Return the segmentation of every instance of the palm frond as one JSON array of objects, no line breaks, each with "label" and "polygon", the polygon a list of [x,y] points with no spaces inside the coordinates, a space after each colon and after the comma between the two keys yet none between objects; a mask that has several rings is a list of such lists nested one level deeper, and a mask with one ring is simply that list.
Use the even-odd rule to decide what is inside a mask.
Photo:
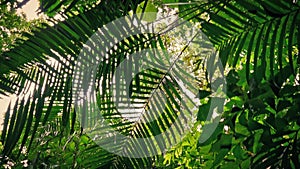
[{"label": "palm frond", "polygon": [[[29,39],[25,41],[19,41],[19,46],[8,52],[3,53],[1,60],[1,93],[11,92],[19,94],[25,92],[35,84],[33,94],[28,97],[23,98],[20,103],[16,102],[12,112],[8,109],[6,117],[6,121],[2,136],[2,140],[5,148],[2,154],[5,156],[9,156],[19,140],[22,142],[21,149],[27,142],[29,150],[36,132],[41,122],[44,124],[48,121],[50,116],[57,114],[58,112],[62,112],[62,130],[74,130],[75,117],[71,121],[72,126],[70,126],[70,117],[75,113],[72,107],[71,78],[74,62],[83,44],[93,33],[100,26],[128,12],[121,10],[124,6],[114,2],[114,8],[106,6],[106,2],[103,2],[94,9],[59,23],[54,26],[47,25],[32,33],[25,36]],[[125,9],[129,10],[132,8],[128,7]],[[94,20],[90,20],[87,18],[94,18]]]},{"label": "palm frond", "polygon": [[[202,24],[203,30],[214,44],[218,46],[223,64],[228,64],[233,67],[239,66],[241,62],[246,61],[246,73],[248,84],[251,78],[258,82],[262,80],[262,78],[269,79],[273,77],[287,65],[295,75],[297,64],[294,62],[297,56],[292,50],[299,42],[297,41],[298,33],[297,23],[299,23],[299,5],[296,4],[290,1],[278,1],[274,2],[268,1],[238,1],[226,2],[226,1],[220,4],[214,2],[216,10],[212,10],[208,12],[210,21]],[[230,20],[226,19],[228,18],[233,18]]]},{"label": "palm frond", "polygon": [[[19,40],[16,47],[0,56],[0,94],[13,93],[22,96],[8,107],[1,137],[3,148],[2,156],[16,159],[22,155],[21,151],[23,147],[30,151],[37,151],[37,156],[31,164],[37,164],[37,160],[45,158],[39,155],[40,148],[48,148],[48,141],[55,140],[63,150],[70,145],[71,150],[78,148],[74,134],[79,133],[79,139],[95,141],[73,156],[67,153],[66,158],[73,158],[72,164],[61,162],[63,167],[75,167],[74,159],[79,156],[81,167],[100,168],[151,168],[158,156],[151,156],[167,152],[165,148],[176,144],[189,129],[190,122],[197,119],[199,123],[211,119],[210,110],[215,109],[219,112],[226,112],[219,126],[215,125],[212,131],[201,135],[200,140],[201,145],[212,144],[209,153],[217,153],[211,166],[216,167],[221,164],[223,158],[232,160],[232,152],[241,159],[249,158],[249,165],[254,168],[274,166],[283,167],[299,166],[298,128],[295,128],[299,112],[299,84],[299,53],[300,49],[299,2],[285,1],[246,1],[242,0],[201,2],[195,1],[168,3],[164,6],[178,6],[177,16],[184,18],[186,22],[175,21],[169,24],[169,28],[161,33],[142,33],[130,36],[101,51],[101,44],[112,44],[116,37],[112,36],[125,32],[137,24],[112,25],[98,34],[99,38],[88,41],[102,26],[128,14],[136,14],[138,8],[146,11],[148,1],[138,4],[143,1],[91,1],[91,4],[83,7],[84,2],[74,1],[43,1],[42,6],[48,15],[53,16],[61,9],[65,9],[62,14],[66,16],[64,21],[49,20],[54,26],[45,24],[31,34],[26,34],[24,39]],[[208,52],[204,48],[213,49],[207,39],[196,33],[195,38],[187,40],[185,45],[175,57],[170,57],[166,51],[166,46],[163,41],[164,35],[178,28],[187,30],[190,26],[183,26],[189,22],[199,23],[203,31],[217,49],[223,66],[227,65],[232,70],[227,74],[216,60],[216,55]],[[226,93],[230,102],[226,104],[226,110],[217,109],[217,105],[224,105],[224,99],[211,94],[227,83],[221,78],[213,78],[215,74],[226,75],[228,80],[227,86],[233,90]],[[47,124],[59,131],[59,135],[49,139],[39,147],[37,139]],[[210,72],[205,72],[209,90],[199,87],[192,70],[198,70],[200,66],[204,69],[209,68]],[[181,58],[186,50],[194,44],[193,49],[197,49],[193,55],[194,67],[184,68]],[[233,133],[221,133],[225,126],[230,127]],[[209,122],[221,121],[219,116]],[[244,132],[252,133],[247,137]],[[199,95],[192,95],[200,90]],[[134,17],[128,17],[132,22]],[[253,144],[258,140],[262,142]]]}]

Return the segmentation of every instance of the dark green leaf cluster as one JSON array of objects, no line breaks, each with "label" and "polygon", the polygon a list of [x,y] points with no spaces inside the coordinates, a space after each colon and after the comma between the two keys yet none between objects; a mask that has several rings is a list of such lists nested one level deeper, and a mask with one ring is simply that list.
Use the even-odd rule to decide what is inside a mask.
[{"label": "dark green leaf cluster", "polygon": [[[43,24],[39,29],[24,35],[22,40],[9,51],[2,53],[0,57],[0,94],[14,93],[20,97],[17,102],[11,103],[7,109],[1,135],[1,164],[13,163],[18,167],[29,165],[36,168],[47,167],[98,168],[291,168],[295,169],[300,168],[300,143],[299,139],[300,121],[300,61],[299,57],[300,47],[300,3],[296,1],[251,0],[217,1],[179,1],[175,0],[147,1],[91,1],[87,2],[75,1],[42,1],[42,7],[48,16],[54,16],[62,8],[65,21],[48,20],[54,25]],[[207,81],[207,86],[191,84],[187,81],[190,74],[178,68],[175,72],[187,86],[199,90],[200,104],[197,116],[197,121],[181,142],[166,150],[159,146],[148,147],[153,151],[160,151],[164,154],[145,158],[133,158],[123,157],[107,151],[95,144],[110,145],[113,136],[107,134],[111,130],[101,125],[97,126],[97,133],[87,136],[82,127],[87,128],[97,124],[107,123],[115,130],[131,138],[144,138],[157,135],[167,130],[179,115],[178,110],[184,106],[189,111],[189,105],[181,102],[181,92],[176,81],[168,72],[168,68],[159,65],[169,57],[163,53],[149,61],[155,69],[147,69],[132,77],[125,77],[133,80],[123,82],[129,85],[130,98],[140,105],[144,114],[133,114],[128,111],[126,115],[139,119],[156,119],[150,122],[139,123],[123,118],[121,113],[116,109],[110,90],[115,76],[116,91],[123,90],[122,82],[115,71],[122,61],[128,59],[123,70],[127,76],[132,76],[139,61],[135,58],[127,58],[132,54],[147,49],[168,49],[172,43],[163,43],[164,35],[145,34],[128,37],[108,51],[108,57],[100,61],[95,80],[95,87],[98,92],[96,97],[100,112],[95,111],[91,114],[84,114],[78,117],[73,100],[72,81],[78,77],[73,75],[78,56],[84,44],[100,27],[116,19],[137,11],[153,10],[154,7],[175,10],[177,15],[188,21],[198,24],[217,50],[225,70],[224,74],[227,86],[226,99],[222,99],[212,94],[212,87],[221,80],[209,81],[212,72],[206,72],[200,80]],[[224,107],[220,122],[211,136],[204,142],[199,143],[199,138],[205,133],[200,127],[211,124],[206,121],[210,107],[216,108],[211,99],[217,99]],[[199,56],[190,54],[188,61],[194,69],[218,69],[214,62],[207,63]],[[156,145],[170,144],[183,131],[184,125],[179,123],[174,132],[169,134],[166,140],[153,140],[149,145]],[[133,151],[140,146],[126,140],[113,148],[116,152]],[[125,99],[121,92],[117,92],[118,103]],[[104,117],[100,123],[97,118],[90,120],[89,116],[100,116]],[[160,91],[166,97],[165,101],[155,91]],[[101,138],[95,141],[100,132]],[[14,23],[12,15],[9,21]],[[152,104],[153,99],[156,104]]]}]

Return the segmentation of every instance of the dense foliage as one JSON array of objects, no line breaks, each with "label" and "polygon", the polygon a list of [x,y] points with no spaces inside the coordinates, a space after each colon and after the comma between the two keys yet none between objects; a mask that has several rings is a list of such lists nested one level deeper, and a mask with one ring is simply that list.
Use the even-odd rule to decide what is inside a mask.
[{"label": "dense foliage", "polygon": [[16,10],[13,5],[18,6],[12,2],[8,3],[5,3],[0,1],[0,14],[1,12],[0,19],[1,17],[0,24],[0,43],[1,53],[5,51],[7,51],[14,47],[17,38],[21,38],[22,34],[30,32],[33,29],[43,22],[43,20],[41,19],[36,19],[31,21],[27,21],[25,14],[19,15],[16,14]]},{"label": "dense foliage", "polygon": [[[44,168],[207,168],[300,168],[300,57],[300,5],[298,1],[285,0],[275,1],[271,0],[195,1],[176,0],[114,1],[109,0],[97,1],[53,1],[41,2],[42,11],[49,16],[49,20],[31,33],[24,34],[10,51],[2,51],[0,58],[0,94],[19,94],[19,100],[11,103],[7,110],[1,137],[1,164],[4,166]],[[218,80],[207,80],[208,73],[198,73],[216,63],[209,63],[209,58],[203,58],[193,54],[199,48],[191,47],[187,50],[189,55],[183,56],[182,60],[193,69],[194,75],[200,78],[201,83],[196,85],[199,92],[201,104],[198,111],[196,121],[182,141],[157,156],[142,158],[127,158],[108,152],[97,145],[82,127],[84,119],[76,114],[72,92],[73,73],[78,56],[85,42],[102,26],[120,17],[138,12],[155,12],[159,9],[167,12],[173,10],[175,15],[199,26],[213,44],[219,53],[222,64],[225,68],[224,74],[227,88],[222,115],[220,122],[210,138],[204,142],[199,142],[202,132],[200,127],[204,125],[213,100],[219,96],[212,95],[212,87]],[[178,86],[170,80],[163,84],[166,74],[161,76],[163,68],[159,70],[146,71],[134,78],[132,91],[138,99],[145,100],[156,99],[157,106],[155,111],[161,111],[160,116],[155,118],[156,122],[139,124],[124,120],[116,110],[108,94],[97,98],[100,109],[96,114],[101,113],[107,122],[117,130],[131,137],[148,137],[162,132],[171,126],[177,116],[176,111],[179,95]],[[177,50],[172,48],[174,39],[159,35],[146,34],[139,36],[133,36],[121,42],[109,51],[109,57],[100,64],[96,79],[98,92],[105,93],[109,79],[114,73],[115,69],[128,55],[146,48],[167,48],[171,53]],[[169,98],[168,110],[160,109],[161,101],[155,96],[147,97],[158,85]],[[53,18],[56,14],[64,16],[63,22]],[[108,134],[102,137],[103,144],[112,137]],[[99,131],[108,131],[104,126],[98,126]],[[152,110],[145,114],[136,116],[151,116]],[[116,147],[116,151],[123,151],[122,146]],[[178,134],[183,124],[178,124]],[[140,90],[145,89],[144,95]],[[166,55],[161,55],[163,60]],[[168,139],[172,139],[171,134]]]}]

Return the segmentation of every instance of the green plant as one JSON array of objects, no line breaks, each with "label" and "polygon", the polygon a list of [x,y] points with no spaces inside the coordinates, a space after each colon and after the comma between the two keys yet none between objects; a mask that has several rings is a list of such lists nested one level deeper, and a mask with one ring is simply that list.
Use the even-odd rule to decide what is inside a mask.
[{"label": "green plant", "polygon": [[[269,168],[300,168],[299,138],[300,120],[299,66],[300,36],[299,16],[300,4],[296,1],[274,1],[268,0],[246,1],[242,0],[201,2],[197,1],[164,1],[145,1],[103,1],[99,2],[90,1],[93,5],[85,7],[76,5],[77,1],[68,1],[63,4],[58,1],[44,5],[45,10],[51,17],[64,5],[67,9],[63,14],[65,21],[54,21],[54,26],[45,24],[31,34],[23,35],[28,40],[20,40],[17,46],[7,52],[2,53],[0,59],[0,92],[21,94],[34,84],[34,92],[28,97],[22,97],[8,108],[1,137],[2,146],[2,162],[13,161],[20,166],[21,160],[28,160],[28,165],[53,167],[58,166],[96,168],[166,168]],[[85,136],[77,122],[77,118],[72,99],[72,84],[74,67],[83,45],[98,28],[114,20],[130,13],[136,13],[137,9],[144,11],[154,7],[177,8],[179,16],[190,22],[197,23],[218,51],[223,66],[227,68],[225,72],[227,90],[223,114],[218,126],[210,138],[203,143],[197,142],[203,131],[197,127],[204,124],[211,101],[215,97],[211,93],[212,82],[197,87],[201,98],[197,121],[191,131],[178,145],[174,145],[170,150],[164,150],[162,155],[144,158],[130,158],[119,156],[102,149]],[[175,111],[179,91],[175,83],[168,81],[166,85],[156,79],[162,79],[160,71],[150,70],[142,73],[142,81],[135,79],[135,96],[143,100],[145,98],[137,88],[147,89],[145,94],[151,93],[158,85],[162,85],[164,91],[170,99],[169,111],[158,118],[159,122],[148,123],[144,125],[136,125],[132,122],[124,121],[108,100],[111,98],[98,98],[103,116],[115,129],[133,137],[141,137],[158,134],[168,128],[177,116]],[[114,71],[118,64],[130,54],[145,48],[169,48],[171,43],[161,43],[161,40],[170,40],[158,35],[146,34],[147,35],[132,36],[116,45],[116,50],[111,50],[109,59],[99,67],[97,89],[105,93],[109,83],[103,83]],[[196,71],[213,65],[205,65],[202,57],[194,56],[186,57]],[[25,146],[28,151],[24,154],[20,153]],[[206,73],[202,80],[211,75]],[[104,140],[112,137],[107,135]]]}]

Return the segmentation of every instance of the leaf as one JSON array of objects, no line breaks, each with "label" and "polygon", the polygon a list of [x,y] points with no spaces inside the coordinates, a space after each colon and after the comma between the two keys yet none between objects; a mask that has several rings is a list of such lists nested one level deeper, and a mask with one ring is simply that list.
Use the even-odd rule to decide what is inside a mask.
[{"label": "leaf", "polygon": [[199,121],[206,121],[206,120],[208,117],[209,111],[211,104],[211,98],[208,102],[208,103],[201,105],[199,108],[197,119]]},{"label": "leaf", "polygon": [[240,121],[238,122],[244,126],[248,126],[248,121],[247,123],[248,120],[246,118],[246,112],[243,111],[239,116],[238,120]]},{"label": "leaf", "polygon": [[247,157],[245,155],[246,153],[241,147],[240,145],[236,145],[234,149],[233,148],[233,153],[236,158],[242,160],[243,160]]},{"label": "leaf", "polygon": [[229,151],[229,149],[222,149],[217,153],[217,157],[216,155],[215,159],[213,163],[213,167],[214,167],[218,166],[227,154]]},{"label": "leaf", "polygon": [[140,15],[137,16],[140,16],[143,21],[152,22],[156,20],[157,14],[155,14],[159,11],[158,10],[152,2],[153,1],[149,1],[147,0],[143,2],[137,7],[136,13]]},{"label": "leaf", "polygon": [[199,98],[201,99],[205,98],[211,94],[211,92],[209,91],[203,90],[199,90]]}]

